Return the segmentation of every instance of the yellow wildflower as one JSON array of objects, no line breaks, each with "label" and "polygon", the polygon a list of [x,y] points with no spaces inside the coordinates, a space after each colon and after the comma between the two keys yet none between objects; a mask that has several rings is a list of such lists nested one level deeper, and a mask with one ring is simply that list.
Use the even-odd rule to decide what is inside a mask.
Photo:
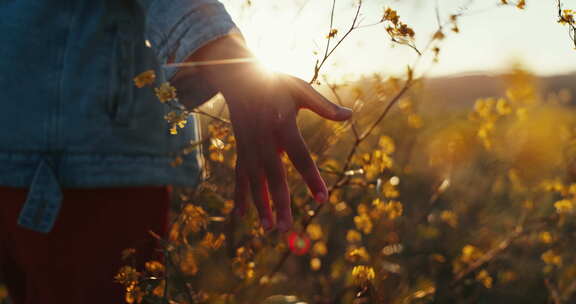
[{"label": "yellow wildflower", "polygon": [[125,302],[129,304],[136,303],[141,303],[145,294],[141,289],[140,287],[135,285],[136,284],[131,284],[130,286],[126,287],[125,292],[126,292],[125,297]]},{"label": "yellow wildflower", "polygon": [[526,1],[525,0],[521,0],[517,3],[516,7],[520,9],[525,9],[526,3]]},{"label": "yellow wildflower", "polygon": [[452,211],[444,210],[446,211],[442,211],[440,215],[441,220],[446,223],[453,228],[457,228],[456,227],[458,224],[458,218],[456,214]]},{"label": "yellow wildflower", "polygon": [[438,30],[438,32],[437,30],[433,36],[433,39],[437,40],[441,40],[445,38],[445,34],[440,30]]},{"label": "yellow wildflower", "polygon": [[140,275],[140,273],[136,271],[137,270],[130,266],[122,266],[119,271],[114,278],[115,281],[125,286],[128,286],[136,283],[137,282]]},{"label": "yellow wildflower", "polygon": [[212,151],[209,156],[212,161],[221,163],[224,162],[224,154],[220,151]]},{"label": "yellow wildflower", "polygon": [[461,260],[466,263],[470,263],[474,262],[479,259],[482,255],[482,252],[476,247],[472,245],[465,245],[462,249],[462,251]]},{"label": "yellow wildflower", "polygon": [[364,285],[368,283],[373,280],[374,280],[375,276],[375,272],[373,268],[368,266],[361,265],[359,266],[355,266],[352,271],[352,275],[354,282],[358,285]]},{"label": "yellow wildflower", "polygon": [[334,38],[337,35],[338,31],[337,29],[331,29],[327,36],[325,37],[328,39]]},{"label": "yellow wildflower", "polygon": [[354,230],[348,230],[346,237],[347,241],[351,243],[359,242],[362,240],[362,236],[358,231]]},{"label": "yellow wildflower", "polygon": [[389,154],[393,153],[395,150],[395,145],[393,139],[387,136],[381,136],[379,140],[379,145],[384,153]]},{"label": "yellow wildflower", "polygon": [[325,243],[323,242],[316,242],[313,247],[312,252],[317,255],[322,256],[326,255],[327,253],[327,247]]},{"label": "yellow wildflower", "polygon": [[346,259],[350,261],[355,263],[356,262],[362,261],[366,262],[370,260],[370,256],[365,247],[361,247],[357,248],[352,247],[348,249],[346,253]]},{"label": "yellow wildflower", "polygon": [[209,232],[205,235],[205,236],[201,243],[201,246],[214,250],[220,248],[223,244],[225,240],[225,235],[221,234],[217,237],[215,237],[213,233]]},{"label": "yellow wildflower", "polygon": [[497,100],[496,109],[499,115],[507,115],[511,113],[512,111],[512,107],[511,109],[509,102],[505,99],[501,98]]},{"label": "yellow wildflower", "polygon": [[310,266],[312,270],[319,270],[321,267],[321,260],[318,258],[314,258],[310,260]]},{"label": "yellow wildflower", "polygon": [[476,276],[476,280],[480,282],[484,285],[485,288],[491,288],[493,285],[493,280],[489,273],[485,270],[481,270]]},{"label": "yellow wildflower", "polygon": [[553,241],[553,237],[551,233],[547,231],[546,231],[539,233],[539,237],[540,241],[546,244],[548,244],[552,242]]},{"label": "yellow wildflower", "polygon": [[554,252],[553,250],[548,250],[541,255],[541,259],[547,264],[551,265],[560,266],[562,265],[562,257]]},{"label": "yellow wildflower", "polygon": [[145,263],[145,267],[148,272],[157,276],[160,276],[164,271],[164,265],[157,261],[149,261]]},{"label": "yellow wildflower", "polygon": [[402,215],[403,213],[403,206],[401,202],[397,201],[389,201],[388,203],[384,204],[384,211],[388,219],[392,220]]},{"label": "yellow wildflower", "polygon": [[160,102],[164,103],[177,98],[176,89],[176,88],[172,86],[169,82],[164,82],[158,87],[154,89],[156,95]]},{"label": "yellow wildflower", "polygon": [[160,298],[164,296],[164,292],[166,287],[166,282],[164,279],[161,283],[156,286],[152,292],[152,294]]},{"label": "yellow wildflower", "polygon": [[554,207],[556,208],[557,213],[561,214],[565,214],[572,213],[574,209],[574,206],[572,201],[571,200],[563,199],[564,200],[560,200],[554,203]]},{"label": "yellow wildflower", "polygon": [[558,22],[562,24],[574,24],[575,22],[574,14],[576,14],[576,12],[572,10],[568,9],[566,9],[562,11],[562,13],[561,17]]},{"label": "yellow wildflower", "polygon": [[354,222],[355,224],[357,229],[362,231],[365,234],[370,234],[372,231],[373,226],[372,222],[370,218],[367,214],[362,214],[354,217]]},{"label": "yellow wildflower", "polygon": [[389,21],[394,24],[397,24],[399,21],[399,16],[396,11],[388,7],[385,11],[382,19],[388,21]]},{"label": "yellow wildflower", "polygon": [[154,70],[150,70],[143,72],[138,75],[133,79],[135,86],[139,88],[143,88],[145,86],[153,84],[156,78],[156,75]]},{"label": "yellow wildflower", "polygon": [[183,164],[183,160],[184,161],[182,157],[180,156],[176,156],[172,162],[169,164],[173,167],[177,167]]},{"label": "yellow wildflower", "polygon": [[310,224],[306,229],[309,236],[311,240],[319,240],[321,237],[322,239],[323,234],[321,226],[317,224]]}]

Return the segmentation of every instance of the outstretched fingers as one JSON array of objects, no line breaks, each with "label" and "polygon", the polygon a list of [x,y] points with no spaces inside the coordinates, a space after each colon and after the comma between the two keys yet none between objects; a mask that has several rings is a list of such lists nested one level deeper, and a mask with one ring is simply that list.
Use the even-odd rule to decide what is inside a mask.
[{"label": "outstretched fingers", "polygon": [[238,159],[237,163],[235,196],[238,213],[242,214],[242,210],[246,211],[248,193],[252,195],[252,200],[258,212],[261,224],[267,230],[271,229],[274,225],[274,221],[273,217],[268,193],[265,168],[263,168],[260,158],[260,153],[255,147],[251,140],[247,140],[251,136],[246,136],[244,128],[235,128],[236,134],[238,141],[237,151]]},{"label": "outstretched fingers", "polygon": [[267,176],[268,188],[269,191],[274,203],[276,214],[277,226],[279,230],[284,232],[288,230],[292,227],[292,218],[291,203],[289,189],[287,184],[285,171],[280,157],[281,155],[279,151],[273,146],[265,146],[263,153],[263,164],[265,168]]},{"label": "outstretched fingers", "polygon": [[283,147],[294,166],[298,171],[308,186],[316,201],[321,202],[325,202],[328,196],[328,191],[325,183],[318,170],[298,129],[295,120],[290,122],[290,124],[286,129],[281,139]]},{"label": "outstretched fingers", "polygon": [[262,226],[266,230],[272,229],[274,225],[274,221],[267,188],[267,182],[264,176],[264,172],[258,169],[258,174],[251,175],[250,180],[250,185],[252,194],[252,198],[255,206],[258,212]]}]

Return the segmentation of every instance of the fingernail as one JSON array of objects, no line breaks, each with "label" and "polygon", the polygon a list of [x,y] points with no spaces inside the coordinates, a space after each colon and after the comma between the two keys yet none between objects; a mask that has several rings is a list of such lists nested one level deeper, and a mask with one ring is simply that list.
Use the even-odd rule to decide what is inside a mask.
[{"label": "fingernail", "polygon": [[340,118],[343,119],[347,119],[351,117],[353,113],[353,111],[349,108],[345,107],[341,107]]},{"label": "fingernail", "polygon": [[316,192],[315,199],[316,201],[322,203],[326,201],[327,197],[326,193],[322,192],[318,192],[317,194]]}]

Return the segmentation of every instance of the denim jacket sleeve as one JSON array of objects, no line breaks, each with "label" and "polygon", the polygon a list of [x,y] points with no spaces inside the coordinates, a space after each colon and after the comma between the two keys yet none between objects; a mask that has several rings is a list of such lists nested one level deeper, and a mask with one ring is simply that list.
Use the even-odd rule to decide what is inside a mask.
[{"label": "denim jacket sleeve", "polygon": [[[163,64],[170,60],[174,62],[181,62],[205,44],[211,41],[237,30],[236,26],[222,4],[216,0],[139,0],[146,13],[146,35],[156,53],[160,63]],[[168,68],[165,75],[169,80],[177,70]]]}]

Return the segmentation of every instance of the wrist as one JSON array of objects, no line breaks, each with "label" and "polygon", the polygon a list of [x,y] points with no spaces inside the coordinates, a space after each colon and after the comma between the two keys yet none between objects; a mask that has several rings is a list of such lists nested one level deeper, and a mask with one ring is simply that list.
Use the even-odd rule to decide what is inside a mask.
[{"label": "wrist", "polygon": [[[186,62],[214,62],[214,64],[199,65],[193,68],[183,68],[179,70],[173,78],[173,82],[185,86],[187,78],[193,79],[187,76],[193,74],[201,77],[211,86],[222,92],[225,96],[227,92],[232,92],[252,88],[257,84],[261,84],[265,73],[253,54],[246,46],[245,42],[241,35],[232,34],[213,41],[204,46],[186,59]],[[246,59],[245,61],[233,62],[226,62],[226,60],[235,60],[238,59]]]}]

